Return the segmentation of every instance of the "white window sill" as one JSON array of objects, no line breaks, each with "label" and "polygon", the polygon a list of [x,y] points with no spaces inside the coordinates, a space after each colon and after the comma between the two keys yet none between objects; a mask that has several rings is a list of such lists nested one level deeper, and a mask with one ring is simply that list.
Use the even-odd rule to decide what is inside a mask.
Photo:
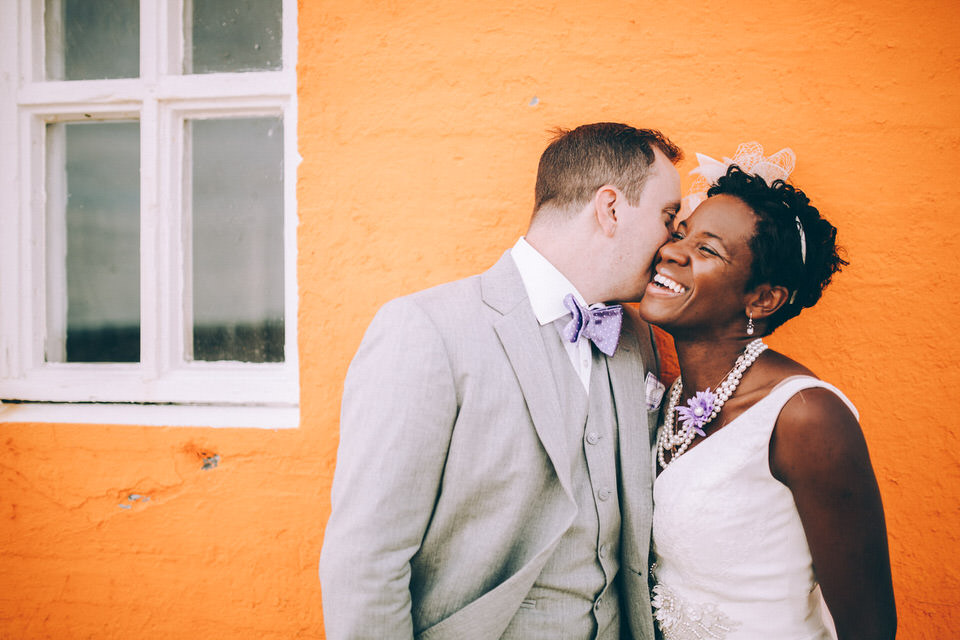
[{"label": "white window sill", "polygon": [[73,403],[24,403],[20,404],[0,403],[0,423],[71,423],[146,426],[285,429],[299,427],[299,407],[251,406],[155,405],[139,404]]}]

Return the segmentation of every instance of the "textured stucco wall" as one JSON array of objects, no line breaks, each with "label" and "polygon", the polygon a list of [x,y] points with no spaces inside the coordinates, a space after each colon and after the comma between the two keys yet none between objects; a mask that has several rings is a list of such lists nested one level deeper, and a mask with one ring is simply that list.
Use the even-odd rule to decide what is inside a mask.
[{"label": "textured stucco wall", "polygon": [[299,430],[275,431],[19,424],[0,425],[0,638],[321,638],[322,618],[316,568],[335,458],[340,387],[346,367],[375,308],[393,296],[482,270],[522,233],[530,209],[536,162],[551,126],[612,119],[662,128],[686,149],[722,157],[743,141],[757,139],[771,152],[789,144],[800,158],[794,178],[838,226],[851,262],[820,303],[770,341],[845,390],[858,405],[885,499],[903,639],[949,639],[960,629],[958,424],[951,411],[960,403],[956,368],[960,222],[960,41],[955,37],[960,11],[956,2],[641,2],[388,0],[347,2],[309,1],[300,5],[300,102],[299,253],[302,422]]}]

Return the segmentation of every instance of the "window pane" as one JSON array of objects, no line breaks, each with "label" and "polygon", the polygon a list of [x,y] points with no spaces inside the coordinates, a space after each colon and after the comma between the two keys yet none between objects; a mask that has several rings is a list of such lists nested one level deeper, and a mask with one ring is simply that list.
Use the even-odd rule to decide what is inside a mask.
[{"label": "window pane", "polygon": [[193,360],[233,360],[249,362],[279,362],[284,360],[283,211],[283,126],[280,117],[188,120],[192,150]]},{"label": "window pane", "polygon": [[85,362],[137,362],[140,357],[140,251],[140,171],[139,123],[134,122],[48,124],[50,180],[48,187],[48,296],[49,318],[47,360],[52,361]]},{"label": "window pane", "polygon": [[282,65],[282,0],[194,0],[185,3],[187,32],[185,42],[192,43],[184,57],[186,61],[185,73],[229,72],[280,69]]},{"label": "window pane", "polygon": [[139,77],[139,0],[45,0],[46,57],[47,78],[53,80],[71,80]]}]

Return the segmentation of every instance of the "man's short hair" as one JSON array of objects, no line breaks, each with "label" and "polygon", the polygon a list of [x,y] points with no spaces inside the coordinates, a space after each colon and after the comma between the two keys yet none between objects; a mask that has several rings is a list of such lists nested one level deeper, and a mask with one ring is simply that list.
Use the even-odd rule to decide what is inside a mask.
[{"label": "man's short hair", "polygon": [[602,185],[611,184],[620,189],[631,205],[637,205],[650,167],[655,161],[654,147],[658,148],[671,162],[676,163],[682,159],[682,150],[659,131],[650,129],[638,129],[621,123],[597,123],[580,126],[572,130],[554,129],[554,137],[540,158],[535,191],[534,215],[545,206],[561,210],[581,209]]}]

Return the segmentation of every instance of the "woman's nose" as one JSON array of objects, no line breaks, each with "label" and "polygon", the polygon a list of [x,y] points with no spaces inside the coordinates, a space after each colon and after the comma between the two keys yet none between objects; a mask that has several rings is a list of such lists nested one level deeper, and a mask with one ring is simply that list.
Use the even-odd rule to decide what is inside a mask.
[{"label": "woman's nose", "polygon": [[681,245],[682,241],[671,241],[661,247],[659,255],[661,261],[670,262],[682,264],[686,262],[686,254]]}]

